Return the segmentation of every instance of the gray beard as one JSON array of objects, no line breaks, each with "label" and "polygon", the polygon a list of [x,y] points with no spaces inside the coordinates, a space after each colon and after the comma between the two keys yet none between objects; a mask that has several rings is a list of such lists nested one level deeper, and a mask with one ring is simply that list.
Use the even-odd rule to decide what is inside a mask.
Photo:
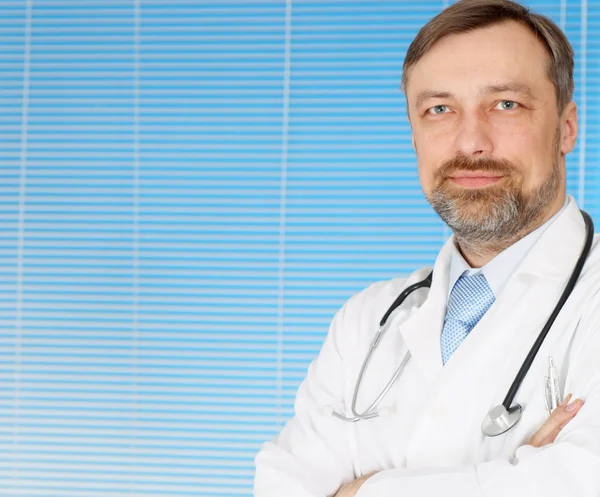
[{"label": "gray beard", "polygon": [[532,192],[523,193],[514,183],[503,187],[475,190],[453,191],[441,185],[434,189],[429,200],[433,208],[453,231],[460,246],[475,253],[503,250],[533,229],[556,198],[560,189],[560,169],[558,158],[554,163],[551,175],[542,185]]}]

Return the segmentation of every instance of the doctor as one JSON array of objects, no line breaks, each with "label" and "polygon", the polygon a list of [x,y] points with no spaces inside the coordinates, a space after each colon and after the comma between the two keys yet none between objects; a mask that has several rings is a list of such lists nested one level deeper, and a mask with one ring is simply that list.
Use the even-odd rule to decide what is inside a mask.
[{"label": "doctor", "polygon": [[[514,399],[522,408],[522,417],[508,432],[492,437],[482,435],[482,422],[492,408],[502,402],[524,360],[562,294],[586,240],[585,222],[573,198],[566,196],[565,156],[576,146],[577,114],[573,96],[573,52],[565,36],[553,22],[508,0],[465,0],[455,3],[424,26],[410,46],[404,63],[403,83],[422,188],[430,204],[454,232],[437,257],[430,287],[413,292],[389,318],[388,329],[362,376],[354,410],[363,414],[387,385],[405,358],[409,358],[397,379],[378,404],[374,418],[352,422],[343,421],[337,414],[354,419],[352,407],[359,373],[382,316],[403,289],[426,278],[432,268],[420,269],[407,278],[376,283],[349,300],[335,316],[321,351],[298,390],[295,415],[274,441],[266,443],[256,459],[255,497],[413,497],[446,496],[475,497],[600,496],[600,254],[596,239],[574,288],[542,344]],[[556,369],[558,388],[578,399],[555,408],[549,420],[544,397],[550,356]]]}]

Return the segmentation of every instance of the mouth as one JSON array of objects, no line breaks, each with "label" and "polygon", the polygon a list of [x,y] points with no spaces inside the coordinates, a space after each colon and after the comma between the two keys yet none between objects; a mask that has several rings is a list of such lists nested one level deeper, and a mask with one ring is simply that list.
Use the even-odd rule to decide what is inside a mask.
[{"label": "mouth", "polygon": [[494,172],[472,171],[457,171],[449,176],[448,178],[452,183],[465,188],[483,188],[497,183],[503,179],[504,175]]}]

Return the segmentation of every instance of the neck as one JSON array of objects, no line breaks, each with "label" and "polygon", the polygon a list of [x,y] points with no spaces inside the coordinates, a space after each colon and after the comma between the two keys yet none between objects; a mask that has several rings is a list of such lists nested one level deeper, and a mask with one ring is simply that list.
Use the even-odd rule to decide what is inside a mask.
[{"label": "neck", "polygon": [[541,214],[532,222],[512,236],[500,238],[485,244],[479,243],[472,243],[467,239],[455,236],[456,243],[459,250],[467,263],[473,268],[479,268],[484,266],[500,253],[550,220],[561,208],[565,200],[565,195],[559,195],[557,199],[548,210]]},{"label": "neck", "polygon": [[457,247],[465,260],[471,268],[479,268],[484,266],[500,253],[527,234],[514,237],[514,239],[503,241],[503,243],[494,244],[492,243],[484,245],[479,244],[475,245],[466,240],[456,237],[455,238]]}]

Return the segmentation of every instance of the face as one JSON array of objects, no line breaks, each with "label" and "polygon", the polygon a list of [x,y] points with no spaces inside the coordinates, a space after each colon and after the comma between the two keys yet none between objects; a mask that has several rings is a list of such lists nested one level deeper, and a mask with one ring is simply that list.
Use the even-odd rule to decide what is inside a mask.
[{"label": "face", "polygon": [[504,240],[513,239],[551,217],[563,205],[565,192],[565,156],[575,145],[577,130],[575,103],[570,103],[560,114],[557,107],[555,88],[548,76],[549,57],[545,47],[528,28],[511,21],[466,33],[447,36],[439,41],[410,69],[406,91],[421,184],[429,201],[458,237],[476,244],[502,244]]}]

